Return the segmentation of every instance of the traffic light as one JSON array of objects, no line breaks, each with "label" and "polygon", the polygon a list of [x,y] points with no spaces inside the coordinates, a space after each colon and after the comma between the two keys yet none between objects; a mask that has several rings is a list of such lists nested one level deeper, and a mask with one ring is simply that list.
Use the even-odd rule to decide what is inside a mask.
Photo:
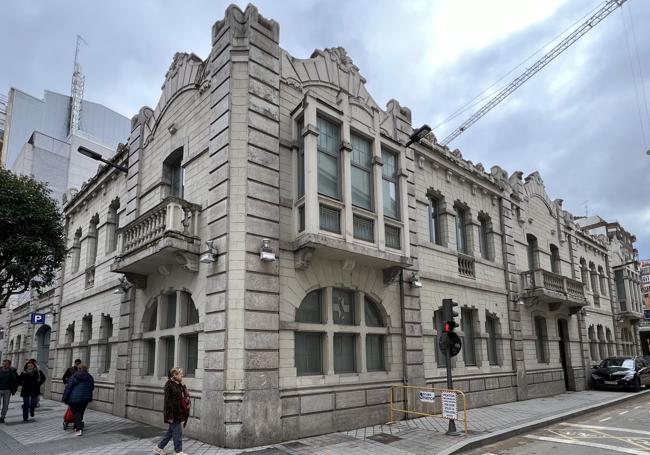
[{"label": "traffic light", "polygon": [[442,313],[444,325],[444,331],[448,333],[454,330],[458,325],[455,318],[459,316],[458,312],[453,309],[459,305],[451,299],[443,299],[443,304]]}]

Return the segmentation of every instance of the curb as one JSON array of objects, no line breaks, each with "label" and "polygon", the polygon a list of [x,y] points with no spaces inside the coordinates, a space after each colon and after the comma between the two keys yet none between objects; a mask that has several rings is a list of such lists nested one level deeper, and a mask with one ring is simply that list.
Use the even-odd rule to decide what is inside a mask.
[{"label": "curb", "polygon": [[563,412],[559,414],[536,420],[493,432],[485,435],[472,438],[468,440],[457,443],[448,448],[436,453],[438,455],[451,455],[497,442],[552,424],[562,421],[570,417],[578,416],[615,404],[621,403],[635,398],[650,393],[650,390],[645,390],[635,394],[613,399],[588,406]]}]

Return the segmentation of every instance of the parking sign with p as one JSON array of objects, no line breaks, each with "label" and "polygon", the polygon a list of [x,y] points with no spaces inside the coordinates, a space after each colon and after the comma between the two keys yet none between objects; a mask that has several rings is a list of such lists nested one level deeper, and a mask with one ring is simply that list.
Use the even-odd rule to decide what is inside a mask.
[{"label": "parking sign with p", "polygon": [[44,324],[45,322],[45,314],[37,313],[31,313],[31,323],[34,324]]}]

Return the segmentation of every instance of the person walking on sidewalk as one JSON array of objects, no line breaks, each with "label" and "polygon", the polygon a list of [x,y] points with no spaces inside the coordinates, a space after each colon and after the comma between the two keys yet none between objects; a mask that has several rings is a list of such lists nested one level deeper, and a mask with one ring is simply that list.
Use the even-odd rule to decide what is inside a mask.
[{"label": "person walking on sidewalk", "polygon": [[93,400],[94,380],[92,375],[88,373],[88,368],[85,363],[79,364],[77,372],[72,375],[67,382],[62,399],[64,403],[69,405],[72,410],[74,417],[74,423],[73,427],[75,431],[75,436],[82,436],[84,425],[83,418],[86,407]]},{"label": "person walking on sidewalk", "polygon": [[28,417],[28,412],[31,417],[35,417],[35,411],[40,393],[40,387],[45,382],[46,378],[43,372],[32,361],[28,361],[20,375],[19,382],[22,387],[21,392],[21,396],[23,399],[23,421],[27,423]]},{"label": "person walking on sidewalk", "polygon": [[2,408],[0,414],[0,423],[4,423],[10,401],[10,397],[16,393],[19,383],[19,377],[15,368],[11,366],[11,361],[7,359],[4,359],[0,368],[0,397],[2,400]]},{"label": "person walking on sidewalk", "polygon": [[78,371],[79,365],[83,362],[79,359],[75,359],[74,364],[67,369],[66,370],[62,378],[62,381],[64,385],[68,382],[69,378]]},{"label": "person walking on sidewalk", "polygon": [[164,421],[169,425],[167,431],[160,442],[152,451],[158,454],[165,455],[164,449],[168,442],[173,438],[175,455],[189,455],[182,451],[182,430],[181,423],[186,424],[189,418],[190,404],[189,395],[186,387],[182,382],[183,370],[177,367],[170,369],[169,378],[164,387]]}]

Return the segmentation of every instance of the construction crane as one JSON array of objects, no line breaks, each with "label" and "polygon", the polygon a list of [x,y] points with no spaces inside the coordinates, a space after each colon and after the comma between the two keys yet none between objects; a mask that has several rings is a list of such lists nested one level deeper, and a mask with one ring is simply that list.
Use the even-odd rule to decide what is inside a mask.
[{"label": "construction crane", "polygon": [[446,146],[460,135],[527,81],[534,75],[553,60],[584,35],[619,7],[623,5],[627,0],[608,0],[604,6],[597,11],[583,23],[572,32],[551,50],[537,61],[513,81],[501,90],[484,105],[450,134],[439,143],[444,146]]}]

